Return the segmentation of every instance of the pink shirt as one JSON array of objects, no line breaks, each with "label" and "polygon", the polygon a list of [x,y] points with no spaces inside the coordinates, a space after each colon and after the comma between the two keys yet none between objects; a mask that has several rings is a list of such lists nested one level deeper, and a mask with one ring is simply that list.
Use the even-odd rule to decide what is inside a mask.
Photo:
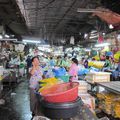
[{"label": "pink shirt", "polygon": [[69,73],[70,76],[73,76],[71,80],[73,81],[74,80],[78,80],[78,76],[76,75],[78,75],[78,71],[79,69],[78,65],[77,65],[74,63],[73,63],[70,68]]}]

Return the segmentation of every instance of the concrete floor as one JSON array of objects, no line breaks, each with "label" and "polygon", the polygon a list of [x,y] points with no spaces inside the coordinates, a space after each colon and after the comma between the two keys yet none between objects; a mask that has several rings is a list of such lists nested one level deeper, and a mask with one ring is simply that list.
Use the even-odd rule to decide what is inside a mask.
[{"label": "concrete floor", "polygon": [[29,104],[30,104],[29,101],[29,95],[28,82],[27,80],[23,82],[22,82],[18,85],[17,86],[15,89],[13,89],[11,93],[6,97],[6,101],[5,105],[0,106],[0,120],[30,120],[31,118],[31,114]]}]

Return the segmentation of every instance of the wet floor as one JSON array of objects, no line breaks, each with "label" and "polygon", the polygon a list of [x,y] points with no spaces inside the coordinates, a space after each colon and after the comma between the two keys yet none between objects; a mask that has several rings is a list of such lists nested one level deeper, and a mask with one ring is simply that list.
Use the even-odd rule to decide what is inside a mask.
[{"label": "wet floor", "polygon": [[18,86],[17,84],[17,87],[12,90],[5,99],[6,99],[6,101],[5,105],[3,105],[1,106],[0,104],[0,120],[31,120],[31,114],[30,109],[29,96],[28,81],[26,80],[23,81],[25,82],[21,82]]}]

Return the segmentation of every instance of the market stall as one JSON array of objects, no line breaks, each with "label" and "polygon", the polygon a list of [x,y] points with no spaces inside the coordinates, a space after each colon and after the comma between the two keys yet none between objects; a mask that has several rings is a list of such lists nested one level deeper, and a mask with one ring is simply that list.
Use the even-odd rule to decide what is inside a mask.
[{"label": "market stall", "polygon": [[80,119],[80,118],[89,120],[93,119],[94,120],[98,120],[98,119],[91,109],[84,103],[83,98],[82,100],[79,96],[78,98],[78,82],[66,83],[60,83],[62,82],[54,78],[50,78],[40,81],[40,85],[43,87],[39,90],[40,93],[43,97],[42,101],[38,93],[39,99],[39,100],[42,105],[43,112],[46,117],[53,119],[67,119],[72,118],[73,120]]},{"label": "market stall", "polygon": [[120,119],[120,106],[119,108],[120,104],[120,91],[119,87],[120,83],[119,81],[117,81],[113,82],[99,83],[96,85],[101,86],[104,88],[105,88],[106,91],[102,92],[98,94],[97,95],[99,102],[98,104],[99,108],[107,114],[113,116],[115,118],[116,118]]},{"label": "market stall", "polygon": [[107,90],[113,93],[115,93],[119,95],[120,93],[120,86],[119,88],[120,84],[120,81],[114,81],[110,82],[106,82],[102,83],[103,82],[97,83],[98,86],[102,86],[103,87]]}]

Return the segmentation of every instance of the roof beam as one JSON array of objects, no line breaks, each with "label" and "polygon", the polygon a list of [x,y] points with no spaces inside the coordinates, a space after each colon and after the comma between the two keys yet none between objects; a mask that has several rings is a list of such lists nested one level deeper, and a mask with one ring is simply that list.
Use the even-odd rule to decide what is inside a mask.
[{"label": "roof beam", "polygon": [[61,22],[67,14],[71,9],[74,4],[75,4],[77,0],[74,0],[71,5],[67,10],[65,13],[55,26],[55,30],[57,27]]}]

